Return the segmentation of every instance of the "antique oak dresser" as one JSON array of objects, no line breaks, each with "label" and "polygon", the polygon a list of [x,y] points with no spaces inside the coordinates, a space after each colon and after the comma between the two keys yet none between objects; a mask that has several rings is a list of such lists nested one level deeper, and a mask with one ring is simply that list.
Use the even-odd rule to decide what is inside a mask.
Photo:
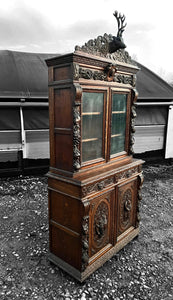
[{"label": "antique oak dresser", "polygon": [[82,47],[77,46],[74,53],[63,55],[47,60],[49,75],[49,105],[50,127],[50,169],[48,175],[49,209],[49,226],[50,248],[49,259],[81,282],[139,234],[139,203],[141,199],[141,188],[143,179],[141,167],[143,161],[132,158],[133,150],[134,136],[135,103],[137,99],[137,93],[135,89],[136,75],[138,69],[124,49],[119,49],[112,53],[108,49],[113,39],[111,35],[106,34],[94,40],[91,40]]}]

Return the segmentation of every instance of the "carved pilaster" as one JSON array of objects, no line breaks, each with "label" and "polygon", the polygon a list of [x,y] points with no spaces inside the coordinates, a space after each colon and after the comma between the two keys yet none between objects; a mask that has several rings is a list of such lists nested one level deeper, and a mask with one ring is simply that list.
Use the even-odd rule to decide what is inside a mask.
[{"label": "carved pilaster", "polygon": [[75,89],[75,100],[73,106],[73,166],[76,171],[79,169],[80,169],[81,159],[80,146],[81,130],[80,126],[81,122],[80,114],[81,104],[80,100],[81,100],[82,93],[82,89],[79,84],[75,84],[77,85],[74,85]]},{"label": "carved pilaster", "polygon": [[89,201],[84,203],[84,214],[82,222],[82,270],[83,272],[86,268],[88,264],[89,258],[89,213],[90,205]]},{"label": "carved pilaster", "polygon": [[140,208],[140,202],[142,199],[142,187],[144,179],[144,177],[142,173],[138,175],[139,184],[138,186],[137,201],[137,214],[136,227],[140,226],[139,225],[140,219],[139,206]]},{"label": "carved pilaster", "polygon": [[73,63],[73,79],[75,80],[79,80],[79,65],[75,63]]},{"label": "carved pilaster", "polygon": [[136,112],[136,107],[135,103],[137,99],[138,94],[136,90],[134,88],[132,91],[132,101],[131,112],[131,116],[130,133],[130,154],[134,154],[133,146],[135,142],[134,134],[135,132],[135,119],[137,115]]}]

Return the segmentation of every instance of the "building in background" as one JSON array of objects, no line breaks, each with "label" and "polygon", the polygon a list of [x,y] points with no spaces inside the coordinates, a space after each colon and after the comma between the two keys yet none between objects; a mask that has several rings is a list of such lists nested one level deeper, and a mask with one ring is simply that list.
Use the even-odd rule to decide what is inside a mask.
[{"label": "building in background", "polygon": [[137,90],[139,94],[137,104],[137,111],[136,126],[135,141],[134,150],[136,154],[141,154],[145,153],[145,156],[149,155],[151,151],[159,151],[162,153],[162,157],[167,158],[173,158],[173,132],[172,128],[173,124],[173,88],[166,82],[150,70],[138,63],[140,70],[137,74]]},{"label": "building in background", "polygon": [[0,168],[4,174],[4,167],[8,170],[11,166],[17,170],[32,165],[33,160],[41,160],[43,161],[49,158],[49,127],[48,104],[48,80],[47,67],[45,63],[46,58],[52,57],[52,55],[48,54],[25,53],[12,51],[0,51]]},{"label": "building in background", "polygon": [[[5,173],[4,169],[12,167],[20,172],[25,168],[34,167],[46,164],[48,167],[49,151],[49,126],[48,103],[48,71],[45,60],[58,54],[49,54],[27,53],[5,50],[0,52],[0,173]],[[138,64],[140,70],[137,75],[137,88],[139,95],[137,105],[137,111],[136,128],[134,149],[136,154],[141,155],[149,153],[152,151],[162,151],[162,155],[166,158],[173,158],[173,144],[172,140],[173,124],[173,88],[158,76],[142,65]]]}]

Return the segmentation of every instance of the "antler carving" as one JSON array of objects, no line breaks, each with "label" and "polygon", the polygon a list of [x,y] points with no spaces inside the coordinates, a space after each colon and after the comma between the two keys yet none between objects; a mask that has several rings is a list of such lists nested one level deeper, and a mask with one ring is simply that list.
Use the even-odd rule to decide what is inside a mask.
[{"label": "antler carving", "polygon": [[127,23],[124,24],[125,19],[125,15],[123,14],[122,16],[120,12],[119,14],[118,11],[115,11],[113,15],[114,15],[117,20],[118,26],[118,28],[117,37],[122,38],[122,33],[123,33],[125,28],[127,24]]},{"label": "antler carving", "polygon": [[[118,25],[118,29],[117,36],[113,36],[113,35],[104,34],[104,36],[99,36],[95,39],[93,40],[89,40],[85,45],[81,47],[77,46],[75,48],[76,51],[83,51],[91,54],[105,56],[114,53],[118,50],[125,49],[126,47],[123,40],[122,35],[127,24],[124,24],[125,20],[125,16],[115,11],[113,14],[115,17],[117,21]],[[119,61],[121,55],[128,55],[127,51],[126,54],[121,51],[120,50],[120,55],[118,58]]]}]

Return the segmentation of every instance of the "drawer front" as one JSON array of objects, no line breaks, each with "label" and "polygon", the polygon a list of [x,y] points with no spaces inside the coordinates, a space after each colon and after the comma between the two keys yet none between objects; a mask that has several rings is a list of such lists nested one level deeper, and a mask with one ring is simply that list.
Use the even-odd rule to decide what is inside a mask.
[{"label": "drawer front", "polygon": [[122,184],[118,186],[118,191],[117,195],[118,199],[118,207],[117,226],[117,235],[119,236],[132,226],[135,227],[136,218],[137,194],[137,178],[136,178],[128,182]]}]

